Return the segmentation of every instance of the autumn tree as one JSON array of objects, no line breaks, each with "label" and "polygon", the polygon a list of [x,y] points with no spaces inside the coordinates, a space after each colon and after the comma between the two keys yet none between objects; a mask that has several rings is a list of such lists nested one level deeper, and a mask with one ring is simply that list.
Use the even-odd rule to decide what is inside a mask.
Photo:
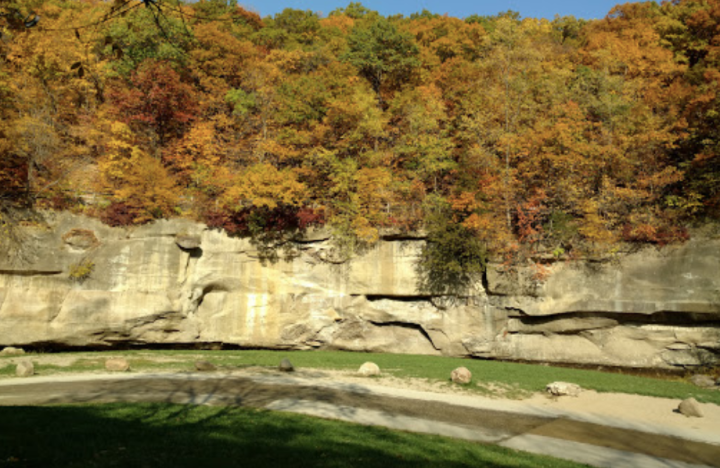
[{"label": "autumn tree", "polygon": [[468,215],[465,223],[497,248],[501,244],[507,244],[516,228],[515,220],[516,208],[530,193],[524,193],[518,166],[525,160],[521,144],[526,140],[526,133],[536,118],[540,118],[547,102],[549,75],[546,70],[551,68],[547,62],[549,25],[545,22],[526,20],[522,22],[514,18],[503,16],[494,20],[493,32],[489,35],[484,51],[485,59],[472,62],[452,60],[443,65],[439,75],[441,85],[453,103],[455,136],[463,147],[459,156],[461,168],[455,195],[457,208]]},{"label": "autumn tree", "polygon": [[425,68],[434,69],[442,63],[455,58],[460,58],[470,61],[479,59],[487,39],[486,30],[476,23],[469,23],[453,17],[435,15],[418,17],[404,23],[403,27],[413,34],[420,50],[419,58]]},{"label": "autumn tree", "polygon": [[430,190],[437,192],[440,188],[441,178],[456,166],[451,153],[453,142],[449,137],[446,129],[447,117],[439,88],[430,86],[410,89],[402,93],[398,93],[391,103],[390,110],[395,117],[394,133],[395,141],[392,151],[394,155],[393,164],[397,170],[405,170],[427,185]]},{"label": "autumn tree", "polygon": [[119,122],[112,122],[109,127],[103,155],[98,162],[99,177],[98,186],[101,192],[109,199],[110,204],[101,216],[110,225],[142,224],[152,220],[171,216],[175,211],[178,195],[175,182],[167,172],[159,160],[146,153],[138,144],[138,138],[126,124]]},{"label": "autumn tree", "polygon": [[153,147],[162,146],[171,139],[181,136],[190,121],[194,119],[197,104],[192,87],[182,81],[180,76],[167,62],[150,59],[142,63],[140,67],[132,73],[128,84],[119,86],[110,92],[112,101],[121,117],[139,131],[146,131]]},{"label": "autumn tree", "polygon": [[384,18],[380,17],[368,25],[359,25],[355,26],[348,37],[349,50],[340,58],[350,63],[358,69],[361,76],[368,80],[377,95],[379,104],[383,106],[383,92],[390,86],[395,87],[409,80],[411,72],[420,64],[417,58],[418,50],[413,38],[410,34],[400,31],[395,24]]},{"label": "autumn tree", "polygon": [[[294,232],[313,223],[327,222],[347,254],[379,239],[382,228],[426,229],[437,248],[425,260],[462,256],[465,249],[477,260],[482,250],[524,262],[552,252],[597,253],[614,249],[619,242],[665,243],[686,238],[684,224],[720,213],[719,54],[720,0],[625,3],[599,21],[560,16],[551,21],[520,17],[516,11],[458,19],[424,10],[414,15],[385,17],[355,2],[324,17],[311,11],[288,9],[265,20],[230,0],[203,0],[189,4],[168,0],[86,0],[82,2],[5,0],[1,5],[28,13],[0,17],[0,211],[11,205],[73,209],[97,214],[113,224],[132,224],[175,215],[194,216],[270,247],[284,243],[283,230]],[[470,273],[470,262],[460,261],[446,270]],[[43,19],[30,29],[24,23],[31,12]]]},{"label": "autumn tree", "polygon": [[[105,56],[115,58],[108,64],[116,73],[122,76],[127,76],[147,61],[180,63],[185,64],[187,60],[187,50],[194,39],[186,24],[182,11],[175,8],[164,9],[162,14],[158,14],[158,10],[152,7],[147,8],[131,8],[126,14],[110,15],[111,19],[101,21],[100,25],[104,34],[102,45]],[[166,15],[165,10],[171,13]]]},{"label": "autumn tree", "polygon": [[255,41],[259,44],[271,48],[282,48],[290,50],[310,46],[318,39],[318,35],[321,29],[319,15],[309,10],[301,10],[286,8],[282,12],[277,14],[274,17],[266,19],[264,28],[258,31],[255,37]]},{"label": "autumn tree", "polygon": [[657,5],[646,3],[617,6],[606,19],[588,26],[586,33],[588,38],[581,52],[585,62],[592,69],[585,76],[594,81],[590,93],[583,96],[591,116],[598,124],[597,141],[604,146],[602,166],[597,171],[597,195],[587,216],[588,221],[604,217],[607,228],[616,228],[616,235],[623,225],[625,239],[649,242],[665,242],[675,237],[671,210],[663,205],[673,186],[685,179],[682,171],[672,164],[672,154],[678,142],[686,133],[687,125],[681,114],[682,102],[688,90],[682,81],[686,66],[676,60],[672,51],[667,48],[659,31],[668,26],[668,20]]},{"label": "autumn tree", "polygon": [[658,30],[663,40],[669,42],[678,60],[687,64],[686,81],[694,90],[686,99],[682,115],[688,122],[688,137],[679,141],[676,156],[687,171],[685,189],[680,193],[673,194],[669,201],[672,206],[692,215],[700,211],[717,219],[720,215],[720,136],[718,132],[720,101],[718,86],[720,82],[720,35],[717,30],[720,23],[720,2],[713,0],[706,1],[682,0],[662,5],[668,21],[674,20],[669,26]]}]

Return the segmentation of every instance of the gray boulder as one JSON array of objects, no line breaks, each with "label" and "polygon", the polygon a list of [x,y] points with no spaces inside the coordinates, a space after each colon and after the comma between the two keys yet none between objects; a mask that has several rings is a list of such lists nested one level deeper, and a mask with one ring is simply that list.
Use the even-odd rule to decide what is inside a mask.
[{"label": "gray boulder", "polygon": [[708,388],[714,387],[716,384],[715,380],[711,377],[707,375],[699,374],[695,374],[690,379],[691,383],[699,387]]},{"label": "gray boulder", "polygon": [[201,244],[201,237],[198,235],[185,234],[177,234],[175,240],[176,244],[181,248],[185,250],[191,250],[199,248]]},{"label": "gray boulder", "polygon": [[197,361],[194,363],[196,371],[213,371],[217,370],[217,367],[213,364],[207,361],[204,361],[200,360],[202,361]]},{"label": "gray boulder", "polygon": [[16,365],[16,375],[19,377],[26,377],[33,376],[35,372],[34,371],[34,366],[32,362],[28,360],[29,361],[22,361]]},{"label": "gray boulder", "polygon": [[105,361],[105,369],[112,372],[127,372],[130,368],[129,362],[124,358],[110,358]]},{"label": "gray boulder", "polygon": [[26,353],[25,352],[24,350],[20,348],[11,347],[7,347],[0,351],[0,356],[22,355]]},{"label": "gray boulder", "polygon": [[700,418],[705,417],[701,409],[699,404],[695,398],[688,398],[680,403],[678,407],[678,412],[688,417],[696,417]]},{"label": "gray boulder", "polygon": [[283,359],[279,365],[278,369],[282,372],[292,372],[295,370],[294,367],[290,361],[286,358],[284,359]]},{"label": "gray boulder", "polygon": [[579,385],[571,383],[563,382],[554,382],[546,385],[546,390],[550,395],[555,396],[570,396],[577,397],[581,393],[582,389]]}]

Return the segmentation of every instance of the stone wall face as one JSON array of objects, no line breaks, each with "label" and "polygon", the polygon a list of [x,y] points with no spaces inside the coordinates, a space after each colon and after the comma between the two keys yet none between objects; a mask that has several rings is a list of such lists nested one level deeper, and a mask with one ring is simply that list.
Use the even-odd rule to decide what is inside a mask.
[{"label": "stone wall face", "polygon": [[[278,349],[337,349],[658,368],[705,365],[717,361],[720,355],[720,240],[693,240],[682,246],[643,250],[606,264],[583,262],[553,264],[549,278],[544,283],[533,283],[529,271],[510,276],[495,265],[489,265],[484,288],[477,284],[477,296],[450,301],[417,291],[415,261],[423,244],[423,239],[383,240],[373,249],[345,263],[335,258],[328,236],[319,231],[287,244],[292,252],[291,259],[264,261],[249,240],[234,238],[186,220],[163,221],[131,229],[110,228],[93,219],[64,214],[48,214],[48,227],[27,227],[28,262],[16,266],[0,258],[0,346],[110,346],[114,344],[167,344],[218,343]],[[69,279],[71,266],[85,260],[94,262],[94,271],[84,282]]]}]

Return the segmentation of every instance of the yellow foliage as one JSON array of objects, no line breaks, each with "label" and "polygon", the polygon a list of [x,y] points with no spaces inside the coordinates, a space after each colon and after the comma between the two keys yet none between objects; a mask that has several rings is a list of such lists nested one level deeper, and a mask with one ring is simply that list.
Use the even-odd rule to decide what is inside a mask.
[{"label": "yellow foliage", "polygon": [[492,250],[498,251],[502,251],[513,241],[514,237],[508,229],[503,216],[501,213],[486,212],[484,213],[473,213],[465,219],[462,223],[465,227],[473,231],[479,239],[486,243]]},{"label": "yellow foliage", "polygon": [[578,229],[579,233],[585,237],[589,242],[596,244],[611,244],[617,241],[617,236],[608,228],[608,224],[599,211],[599,206],[596,200],[588,200],[583,203],[583,209],[584,215],[581,221]]},{"label": "yellow foliage", "polygon": [[220,166],[222,155],[221,145],[213,122],[202,121],[195,123],[179,142],[166,152],[165,160],[181,178],[186,179],[187,184],[191,179],[197,185],[206,179],[205,174],[213,171],[209,169]]},{"label": "yellow foliage", "polygon": [[357,185],[356,190],[358,195],[361,212],[366,216],[362,219],[369,219],[375,224],[382,222],[384,217],[382,210],[388,206],[393,201],[393,194],[391,190],[392,175],[388,168],[364,168],[357,171],[355,176]]},{"label": "yellow foliage", "polygon": [[360,216],[353,219],[352,226],[355,234],[360,241],[369,244],[373,244],[379,240],[379,232],[377,228],[373,226],[367,218]]},{"label": "yellow foliage", "polygon": [[71,281],[78,282],[82,282],[90,277],[94,269],[95,265],[90,259],[85,259],[77,263],[71,265],[68,272],[68,276]]},{"label": "yellow foliage", "polygon": [[323,123],[334,132],[337,139],[337,146],[344,149],[355,149],[361,147],[372,147],[372,143],[377,139],[387,135],[388,117],[377,107],[377,97],[364,82],[358,82],[354,87],[351,93],[339,96],[328,103],[328,110]]},{"label": "yellow foliage", "polygon": [[337,28],[344,33],[348,34],[353,27],[355,22],[353,18],[351,18],[346,15],[333,15],[326,18],[320,19],[320,25],[325,28],[331,29],[332,28]]},{"label": "yellow foliage", "polygon": [[295,172],[288,170],[281,171],[268,163],[258,163],[248,168],[241,174],[237,175],[233,184],[224,195],[222,200],[224,205],[234,208],[238,208],[248,205],[273,209],[280,204],[298,205],[302,203],[306,197],[306,188],[304,184],[298,181]]},{"label": "yellow foliage", "polygon": [[126,124],[119,122],[113,122],[110,127],[110,138],[107,143],[107,151],[98,163],[101,187],[113,201],[124,203],[135,210],[138,214],[133,222],[139,224],[153,219],[171,215],[177,203],[178,197],[177,188],[175,182],[160,162],[147,154],[134,144],[134,135]]}]

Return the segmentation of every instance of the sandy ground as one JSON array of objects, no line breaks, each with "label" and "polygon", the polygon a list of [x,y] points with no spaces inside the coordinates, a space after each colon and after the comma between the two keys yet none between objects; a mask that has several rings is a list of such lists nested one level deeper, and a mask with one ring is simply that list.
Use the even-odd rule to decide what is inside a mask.
[{"label": "sandy ground", "polygon": [[692,430],[714,434],[720,439],[720,407],[713,404],[699,404],[704,414],[703,418],[686,417],[676,411],[680,400],[626,394],[608,393],[600,393],[593,391],[584,391],[577,397],[569,397],[551,398],[543,394],[535,394],[529,399],[522,401],[529,404],[564,411],[589,414],[598,416],[598,420],[605,418],[611,418],[658,426],[662,426]]},{"label": "sandy ground", "polygon": [[[681,400],[615,393],[601,393],[591,390],[585,390],[577,397],[552,397],[543,393],[536,393],[527,398],[509,400],[518,407],[546,408],[556,412],[578,413],[594,416],[598,422],[608,419],[628,421],[635,427],[646,425],[650,426],[669,427],[712,434],[720,441],[720,406],[704,403],[699,404],[705,416],[701,418],[687,417],[676,411]],[[349,372],[331,371],[321,371],[332,381],[369,385],[368,384],[394,388],[472,397],[478,394],[459,386],[435,382],[429,382],[423,379],[401,379],[394,377],[361,377]],[[509,401],[502,398],[492,398],[501,401]]]}]

